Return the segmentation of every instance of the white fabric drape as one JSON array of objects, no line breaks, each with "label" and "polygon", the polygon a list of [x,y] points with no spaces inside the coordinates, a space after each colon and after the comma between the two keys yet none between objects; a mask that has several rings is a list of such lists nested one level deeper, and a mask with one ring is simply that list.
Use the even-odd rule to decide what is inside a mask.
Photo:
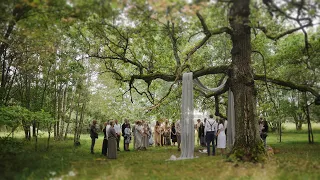
[{"label": "white fabric drape", "polygon": [[194,124],[193,120],[194,116],[193,113],[194,109],[193,102],[193,74],[192,72],[190,73],[185,73],[183,74],[182,87],[182,92],[181,121],[181,154],[180,159],[184,159],[193,158],[194,156]]},{"label": "white fabric drape", "polygon": [[[193,119],[194,117],[193,110],[194,112],[194,107],[193,100],[194,102],[193,89],[193,82],[197,86],[204,91],[216,92],[219,91],[225,87],[228,77],[225,78],[220,86],[216,88],[210,88],[210,89],[206,87],[201,83],[199,79],[193,80],[193,73],[192,72],[188,73],[184,73],[182,80],[182,91],[181,114],[181,154],[179,159],[189,159],[194,157],[194,143],[195,139],[194,134],[194,123]],[[227,149],[231,149],[234,143],[235,135],[235,124],[234,101],[233,92],[229,89],[228,96],[228,113],[227,136]]]},{"label": "white fabric drape", "polygon": [[199,79],[198,78],[194,79],[195,86],[196,84],[202,91],[213,92],[217,92],[221,90],[225,87],[228,77],[229,76],[225,76],[225,79],[224,77],[223,81],[220,86],[219,86],[215,88],[209,88],[203,85]]},{"label": "white fabric drape", "polygon": [[232,92],[231,89],[229,89],[228,94],[228,116],[227,133],[227,147],[230,151],[232,149],[235,139],[235,118],[234,101],[234,97]]}]

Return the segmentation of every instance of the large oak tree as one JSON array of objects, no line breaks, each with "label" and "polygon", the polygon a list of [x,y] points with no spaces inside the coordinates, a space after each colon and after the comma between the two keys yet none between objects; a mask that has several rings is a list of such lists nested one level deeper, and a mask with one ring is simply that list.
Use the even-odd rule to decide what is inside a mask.
[{"label": "large oak tree", "polygon": [[[136,92],[147,97],[154,106],[150,109],[160,106],[177,87],[184,72],[193,72],[195,78],[219,74],[223,76],[228,76],[227,86],[220,92],[209,94],[201,92],[207,98],[214,96],[217,100],[219,95],[225,93],[230,87],[233,92],[235,100],[235,109],[236,133],[235,142],[232,152],[237,158],[247,161],[257,161],[264,152],[259,135],[256,108],[256,92],[255,81],[257,80],[294,89],[312,94],[315,98],[315,102],[319,105],[319,88],[296,83],[276,77],[271,77],[266,73],[257,73],[253,70],[252,53],[264,55],[260,52],[252,49],[252,35],[263,35],[267,38],[276,41],[288,35],[301,31],[304,35],[305,46],[304,51],[308,56],[309,48],[307,28],[313,26],[313,20],[320,17],[316,1],[285,1],[287,2],[269,0],[263,1],[237,0],[230,1],[204,2],[198,2],[187,4],[183,1],[176,2],[166,1],[137,1],[124,3],[124,6],[114,5],[114,15],[112,19],[100,18],[99,13],[95,13],[85,28],[81,28],[80,32],[89,30],[91,34],[83,35],[87,42],[84,49],[90,57],[101,59],[107,71],[111,72],[118,81],[128,83],[128,93]],[[165,93],[155,93],[155,84],[166,84],[161,81],[171,82]],[[218,107],[215,115],[221,115]],[[219,47],[224,41],[224,48]],[[229,46],[231,51],[225,53]],[[140,85],[144,80],[145,86]]]}]

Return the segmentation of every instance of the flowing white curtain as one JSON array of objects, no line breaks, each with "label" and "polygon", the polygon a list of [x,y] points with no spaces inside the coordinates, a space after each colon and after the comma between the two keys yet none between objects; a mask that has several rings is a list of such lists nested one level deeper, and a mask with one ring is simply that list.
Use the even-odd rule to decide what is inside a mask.
[{"label": "flowing white curtain", "polygon": [[227,133],[227,146],[228,150],[231,150],[233,146],[235,138],[235,119],[234,102],[234,97],[232,92],[231,89],[229,89],[228,94],[228,116]]},{"label": "flowing white curtain", "polygon": [[[194,157],[194,143],[195,139],[194,124],[193,117],[194,119],[194,107],[193,100],[194,102],[193,89],[193,82],[201,89],[205,91],[215,92],[219,91],[225,87],[228,77],[225,78],[222,83],[219,87],[210,89],[206,87],[201,83],[199,79],[193,80],[193,73],[192,72],[188,73],[184,73],[182,80],[182,88],[181,119],[181,155],[179,159],[188,159]],[[228,109],[227,140],[227,145],[228,149],[232,149],[234,143],[235,133],[235,124],[234,101],[233,92],[229,89],[228,96]]]},{"label": "flowing white curtain", "polygon": [[225,79],[224,77],[223,81],[220,86],[219,86],[215,88],[209,88],[203,85],[199,79],[197,78],[194,79],[195,86],[196,84],[202,91],[213,92],[217,92],[221,90],[225,87],[228,77],[229,76],[225,76]]},{"label": "flowing white curtain", "polygon": [[193,113],[194,109],[193,102],[194,98],[193,97],[193,74],[192,72],[190,73],[185,73],[183,74],[182,87],[182,100],[181,113],[182,111],[181,118],[181,154],[180,159],[184,159],[193,158],[194,156],[194,143],[195,139],[194,134],[194,123],[193,119],[194,117]]}]

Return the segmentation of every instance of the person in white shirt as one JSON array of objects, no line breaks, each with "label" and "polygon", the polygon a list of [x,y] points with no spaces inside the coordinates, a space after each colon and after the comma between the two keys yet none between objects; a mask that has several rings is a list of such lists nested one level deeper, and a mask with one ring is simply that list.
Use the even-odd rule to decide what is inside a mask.
[{"label": "person in white shirt", "polygon": [[118,125],[118,120],[115,120],[115,123],[114,128],[117,135],[117,151],[120,151],[119,145],[121,134],[121,127],[119,123]]},{"label": "person in white shirt", "polygon": [[205,127],[204,134],[205,132],[207,147],[207,152],[209,157],[210,155],[210,143],[212,142],[213,149],[212,151],[212,155],[215,156],[215,145],[214,141],[216,137],[215,137],[217,130],[217,122],[213,119],[213,115],[210,115],[206,122]]}]

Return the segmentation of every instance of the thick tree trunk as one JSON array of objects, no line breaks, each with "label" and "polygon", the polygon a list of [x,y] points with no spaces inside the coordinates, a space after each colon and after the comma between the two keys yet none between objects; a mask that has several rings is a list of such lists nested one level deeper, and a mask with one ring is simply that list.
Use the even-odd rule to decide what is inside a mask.
[{"label": "thick tree trunk", "polygon": [[230,11],[230,16],[229,21],[233,30],[232,39],[233,47],[231,52],[232,54],[232,62],[230,76],[231,74],[231,88],[234,94],[235,106],[235,128],[236,134],[234,146],[231,152],[238,159],[245,161],[259,161],[264,151],[258,128],[258,122],[256,118],[256,103],[254,81],[254,75],[251,66],[251,33],[249,17],[250,13],[249,0],[240,0],[236,1],[233,1],[233,5]]}]

